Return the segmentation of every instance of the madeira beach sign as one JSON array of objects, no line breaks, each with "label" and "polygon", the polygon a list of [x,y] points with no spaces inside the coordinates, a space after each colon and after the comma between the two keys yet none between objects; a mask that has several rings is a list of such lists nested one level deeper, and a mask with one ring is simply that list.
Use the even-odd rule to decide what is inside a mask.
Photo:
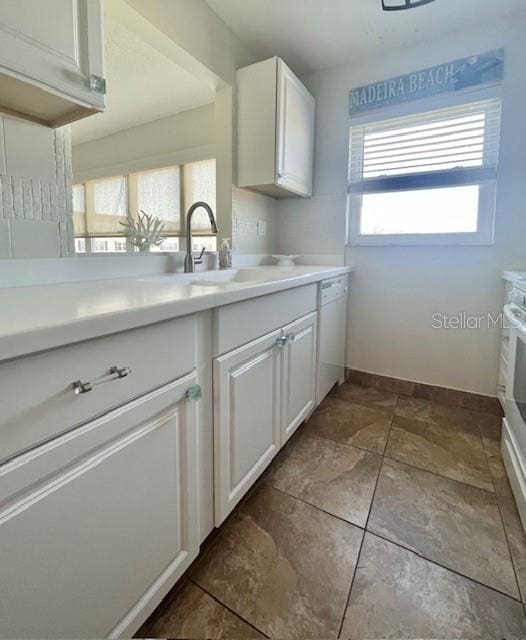
[{"label": "madeira beach sign", "polygon": [[498,82],[502,81],[504,54],[503,48],[478,55],[464,58],[386,80],[353,89],[349,92],[349,112],[352,117],[372,110],[391,106],[412,100],[430,97],[440,94]]}]

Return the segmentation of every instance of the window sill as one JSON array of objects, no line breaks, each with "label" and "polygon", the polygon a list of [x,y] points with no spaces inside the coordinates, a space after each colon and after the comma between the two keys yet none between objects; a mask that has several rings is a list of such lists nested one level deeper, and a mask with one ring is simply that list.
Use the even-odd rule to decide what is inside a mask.
[{"label": "window sill", "polygon": [[425,237],[412,235],[404,236],[356,236],[346,243],[346,247],[363,246],[413,246],[417,247],[430,246],[494,246],[494,241],[493,237],[486,237],[480,233],[473,234],[426,234]]}]

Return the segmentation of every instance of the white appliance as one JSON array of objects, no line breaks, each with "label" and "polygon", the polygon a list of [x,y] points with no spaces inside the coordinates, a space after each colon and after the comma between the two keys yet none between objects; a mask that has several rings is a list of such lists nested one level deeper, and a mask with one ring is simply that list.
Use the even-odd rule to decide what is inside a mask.
[{"label": "white appliance", "polygon": [[507,374],[507,382],[505,392],[505,417],[503,423],[501,448],[504,462],[513,491],[524,528],[526,529],[526,284],[515,286],[509,295],[508,302],[504,308],[505,321],[509,329],[509,368]]},{"label": "white appliance", "polygon": [[320,282],[319,294],[320,298],[318,325],[318,361],[316,399],[317,405],[322,401],[333,386],[337,383],[343,383],[345,376],[345,364],[348,284],[349,279],[348,275],[344,275]]}]

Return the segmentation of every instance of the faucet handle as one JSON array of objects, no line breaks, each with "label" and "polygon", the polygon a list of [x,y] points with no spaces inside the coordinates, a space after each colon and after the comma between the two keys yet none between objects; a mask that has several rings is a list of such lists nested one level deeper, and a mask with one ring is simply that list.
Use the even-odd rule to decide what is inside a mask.
[{"label": "faucet handle", "polygon": [[205,247],[203,246],[201,251],[198,257],[194,259],[194,264],[200,264],[203,262],[203,258],[205,250]]}]

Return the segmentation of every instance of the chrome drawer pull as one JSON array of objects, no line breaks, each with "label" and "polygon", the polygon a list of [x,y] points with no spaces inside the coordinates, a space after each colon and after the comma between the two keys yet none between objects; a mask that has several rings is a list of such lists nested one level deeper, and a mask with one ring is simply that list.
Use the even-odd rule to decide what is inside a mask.
[{"label": "chrome drawer pull", "polygon": [[285,346],[288,342],[289,340],[288,336],[284,335],[283,335],[276,339],[276,345],[281,348]]},{"label": "chrome drawer pull", "polygon": [[119,367],[115,365],[115,366],[111,367],[109,372],[112,376],[116,374],[117,378],[113,378],[115,379],[122,378],[126,377],[131,374],[131,368],[127,367]]},{"label": "chrome drawer pull", "polygon": [[91,391],[92,391],[93,387],[91,383],[89,382],[82,382],[82,380],[78,380],[73,383],[73,390],[76,395],[87,393]]},{"label": "chrome drawer pull", "polygon": [[73,392],[77,395],[84,394],[92,391],[94,386],[116,380],[124,378],[132,373],[131,367],[120,367],[115,365],[110,368],[108,373],[92,382],[84,382],[80,379],[72,383]]}]

